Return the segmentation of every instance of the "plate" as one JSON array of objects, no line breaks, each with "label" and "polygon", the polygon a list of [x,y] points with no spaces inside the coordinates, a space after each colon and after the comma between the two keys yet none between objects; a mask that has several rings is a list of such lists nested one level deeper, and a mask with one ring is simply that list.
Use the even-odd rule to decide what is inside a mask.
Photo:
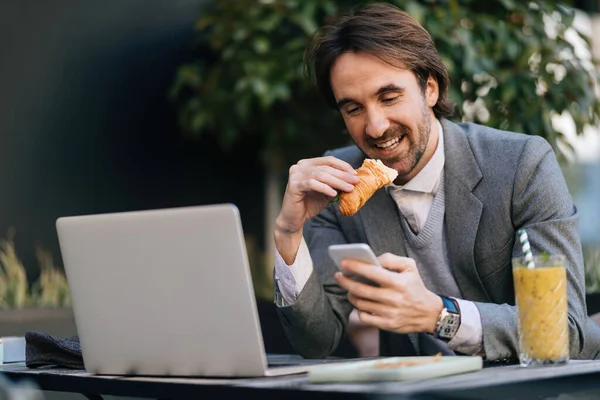
[{"label": "plate", "polygon": [[481,356],[439,356],[403,357],[389,357],[347,363],[325,365],[312,368],[308,373],[308,380],[313,383],[338,382],[360,382],[383,381],[407,381],[428,379],[480,370],[484,364]]}]

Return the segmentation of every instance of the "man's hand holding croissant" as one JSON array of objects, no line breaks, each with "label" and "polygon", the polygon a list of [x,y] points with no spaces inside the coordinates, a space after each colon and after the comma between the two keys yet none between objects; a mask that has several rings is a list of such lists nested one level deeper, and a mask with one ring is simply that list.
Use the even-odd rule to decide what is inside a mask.
[{"label": "man's hand holding croissant", "polygon": [[358,170],[354,170],[351,165],[332,156],[324,157],[302,160],[290,168],[288,183],[284,196],[282,208],[275,225],[275,241],[277,249],[284,260],[288,265],[293,263],[302,238],[302,228],[305,222],[320,212],[327,204],[341,192],[339,208],[342,215],[350,216],[356,213],[378,189],[393,182],[398,172],[384,165],[380,160],[366,159]]},{"label": "man's hand holding croissant", "polygon": [[275,224],[275,244],[284,261],[289,265],[293,263],[302,238],[302,228],[305,222],[317,214],[327,205],[330,200],[338,195],[338,191],[345,192],[351,192],[359,181],[358,174],[351,165],[335,157],[323,157],[301,160],[290,168],[288,182],[284,196],[281,210]]}]

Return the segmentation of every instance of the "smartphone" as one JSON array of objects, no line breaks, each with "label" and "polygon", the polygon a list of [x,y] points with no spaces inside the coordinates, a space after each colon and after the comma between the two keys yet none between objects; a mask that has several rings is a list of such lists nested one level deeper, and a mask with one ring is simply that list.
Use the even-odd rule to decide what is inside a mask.
[{"label": "smartphone", "polygon": [[[348,244],[329,245],[328,249],[328,253],[340,270],[340,263],[342,259],[351,259],[360,261],[366,263],[372,264],[381,268],[381,265],[375,254],[368,244],[364,243],[352,243]],[[375,284],[362,277],[355,275],[347,275],[352,279],[373,285]]]}]

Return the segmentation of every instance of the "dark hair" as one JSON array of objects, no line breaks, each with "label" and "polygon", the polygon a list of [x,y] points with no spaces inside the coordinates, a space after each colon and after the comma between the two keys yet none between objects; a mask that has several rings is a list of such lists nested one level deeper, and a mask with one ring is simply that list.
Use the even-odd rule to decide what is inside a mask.
[{"label": "dark hair", "polygon": [[448,87],[450,82],[446,68],[439,55],[430,34],[416,21],[403,11],[390,4],[370,4],[351,15],[343,17],[333,25],[323,27],[315,33],[306,50],[304,61],[304,69],[311,82],[316,85],[322,95],[330,106],[337,108],[330,81],[330,72],[334,63],[341,54],[348,52],[361,52],[370,54],[393,66],[411,70],[416,76],[424,93],[429,75],[437,80],[439,88],[439,98],[433,109],[436,118],[452,115],[454,106],[447,98]]}]

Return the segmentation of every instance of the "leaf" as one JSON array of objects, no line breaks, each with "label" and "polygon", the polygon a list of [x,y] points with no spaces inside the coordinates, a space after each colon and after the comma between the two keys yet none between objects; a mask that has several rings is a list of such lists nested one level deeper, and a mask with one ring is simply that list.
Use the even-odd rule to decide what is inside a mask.
[{"label": "leaf", "polygon": [[340,194],[339,194],[330,200],[329,201],[327,205],[329,206],[330,205],[334,204],[339,203],[340,199]]},{"label": "leaf", "polygon": [[313,3],[306,2],[304,7],[300,13],[292,15],[291,20],[295,22],[299,26],[302,28],[305,34],[310,35],[316,31],[318,27],[314,18],[315,7]]},{"label": "leaf", "polygon": [[508,103],[512,101],[515,98],[517,90],[516,89],[516,85],[513,83],[506,83],[501,94],[501,101],[504,103]]},{"label": "leaf", "polygon": [[415,1],[409,1],[405,7],[404,8],[406,12],[410,15],[417,21],[422,24],[425,18],[426,12],[426,10],[422,5]]},{"label": "leaf", "polygon": [[191,127],[192,131],[197,132],[202,132],[205,127],[208,121],[208,117],[206,113],[202,112],[199,112],[195,113],[191,120]]},{"label": "leaf", "polygon": [[548,252],[544,251],[538,255],[540,259],[542,264],[548,264],[548,263],[550,260],[551,255]]},{"label": "leaf", "polygon": [[214,18],[211,14],[207,14],[205,15],[204,15],[198,19],[195,25],[195,29],[198,30],[202,30],[209,26],[213,24]]},{"label": "leaf", "polygon": [[257,37],[252,42],[254,50],[259,54],[264,54],[268,53],[270,49],[270,45],[269,40],[265,37]]},{"label": "leaf", "polygon": [[561,21],[564,26],[568,28],[572,26],[575,18],[575,12],[573,9],[565,7],[564,5],[559,4],[556,9],[560,12],[561,16]]}]

